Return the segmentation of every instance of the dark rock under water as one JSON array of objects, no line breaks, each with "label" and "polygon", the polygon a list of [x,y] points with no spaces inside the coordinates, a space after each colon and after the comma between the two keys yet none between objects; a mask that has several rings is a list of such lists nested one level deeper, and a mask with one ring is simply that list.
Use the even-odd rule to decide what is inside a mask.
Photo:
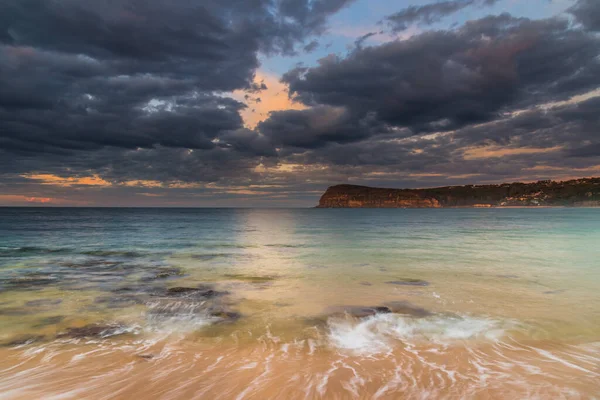
[{"label": "dark rock under water", "polygon": [[429,316],[434,314],[426,310],[407,301],[392,301],[378,306],[330,306],[325,309],[324,314],[326,316],[335,316],[348,315],[357,318],[363,318],[379,314],[391,314],[389,313],[408,315],[414,317],[420,318]]},{"label": "dark rock under water", "polygon": [[429,282],[422,280],[418,279],[404,278],[386,282],[385,283],[394,285],[409,286],[430,286]]},{"label": "dark rock under water", "polygon": [[3,343],[3,346],[7,346],[10,347],[27,345],[43,341],[47,338],[46,337],[42,335],[26,335],[22,336],[16,337],[7,342]]},{"label": "dark rock under water", "polygon": [[57,335],[57,338],[103,338],[128,333],[124,326],[115,324],[106,325],[98,324],[92,324],[81,327],[73,327],[69,328],[64,332]]}]

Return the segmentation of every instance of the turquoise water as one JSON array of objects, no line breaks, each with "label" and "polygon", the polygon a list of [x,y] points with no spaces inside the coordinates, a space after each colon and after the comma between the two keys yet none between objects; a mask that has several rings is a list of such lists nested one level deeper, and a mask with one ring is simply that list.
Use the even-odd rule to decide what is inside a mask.
[{"label": "turquoise water", "polygon": [[[600,315],[600,209],[531,209],[349,210],[296,209],[291,210],[211,209],[50,209],[2,208],[0,212],[0,288],[7,298],[4,308],[15,308],[8,294],[23,293],[35,300],[38,291],[57,290],[67,296],[72,292],[110,292],[123,283],[172,286],[175,279],[192,282],[227,280],[227,275],[274,276],[301,286],[300,290],[312,291],[311,283],[329,292],[309,301],[314,312],[330,305],[319,300],[343,304],[362,292],[376,292],[375,286],[400,278],[421,279],[431,283],[424,291],[435,293],[449,302],[477,301],[482,306],[470,305],[473,310],[544,319],[554,319],[559,311],[571,319],[573,306],[582,313],[582,328]],[[163,280],[151,278],[170,269],[173,275]],[[295,295],[279,294],[279,301],[295,301]],[[385,291],[404,289],[387,285]]]},{"label": "turquoise water", "polygon": [[[558,366],[575,365],[574,373],[584,372],[582,382],[592,383],[600,377],[593,354],[600,340],[600,209],[276,209],[110,209],[0,208],[0,341],[14,347],[64,345],[65,337],[78,337],[72,329],[97,325],[114,327],[99,336],[121,343],[137,338],[161,334],[198,343],[215,338],[241,340],[247,333],[246,346],[252,347],[254,338],[274,335],[280,343],[299,343],[314,326],[326,351],[372,356],[397,347],[396,341],[413,346],[459,340],[469,349],[490,342],[533,346],[544,354],[561,354],[565,346],[575,346],[580,354],[567,362],[564,353]],[[384,314],[361,315],[356,308],[389,307]],[[539,368],[559,356],[526,361]],[[566,394],[542,379],[539,372],[531,381]],[[0,384],[7,384],[10,374],[0,374]],[[335,318],[342,309],[351,320]]]}]

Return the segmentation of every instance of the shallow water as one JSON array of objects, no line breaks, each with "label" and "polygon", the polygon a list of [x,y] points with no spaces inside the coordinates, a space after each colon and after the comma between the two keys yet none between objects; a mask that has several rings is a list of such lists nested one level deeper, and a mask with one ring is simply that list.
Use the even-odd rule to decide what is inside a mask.
[{"label": "shallow water", "polygon": [[227,209],[32,209],[0,208],[0,357],[0,392],[4,398],[258,398],[592,398],[600,396],[600,209],[263,210]]}]

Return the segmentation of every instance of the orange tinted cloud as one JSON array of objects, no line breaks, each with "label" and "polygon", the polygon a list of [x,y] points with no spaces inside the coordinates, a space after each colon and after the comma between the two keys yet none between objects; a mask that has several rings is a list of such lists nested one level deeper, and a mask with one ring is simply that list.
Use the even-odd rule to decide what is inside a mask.
[{"label": "orange tinted cloud", "polygon": [[132,180],[128,181],[120,182],[120,185],[130,187],[156,188],[163,188],[184,189],[201,188],[203,185],[196,183],[188,183],[179,181],[175,181],[163,182],[155,180]]},{"label": "orange tinted cloud", "polygon": [[97,175],[82,177],[63,177],[52,174],[43,173],[41,174],[27,174],[22,176],[28,179],[34,180],[43,185],[50,185],[62,187],[83,186],[108,187],[115,186],[137,187],[148,188],[194,188],[201,187],[199,184],[176,181],[168,182],[163,182],[155,180],[132,180],[115,183],[106,180]]},{"label": "orange tinted cloud", "polygon": [[97,175],[95,175],[84,177],[62,177],[52,174],[27,174],[22,176],[28,179],[39,181],[40,184],[67,187],[80,185],[85,186],[110,186],[111,184]]},{"label": "orange tinted cloud", "polygon": [[48,203],[52,202],[53,199],[52,198],[40,197],[27,197],[26,200],[27,202],[42,203]]},{"label": "orange tinted cloud", "polygon": [[[300,103],[292,101],[288,96],[288,88],[285,84],[281,83],[277,77],[260,71],[256,73],[255,82],[259,84],[264,83],[267,87],[267,89],[255,94],[247,93],[241,90],[234,91],[232,97],[247,104],[249,107],[241,111],[241,114],[246,126],[252,129],[260,122],[268,118],[270,112],[273,111],[293,109],[296,110],[305,109],[306,107]],[[248,94],[249,98],[245,98]]]},{"label": "orange tinted cloud", "polygon": [[559,146],[548,148],[505,148],[497,146],[488,146],[486,147],[470,148],[464,151],[463,155],[465,160],[470,160],[486,158],[496,158],[516,155],[535,154],[553,152],[561,150],[563,148]]},{"label": "orange tinted cloud", "polygon": [[138,187],[153,188],[162,187],[162,182],[154,180],[133,180],[129,181],[126,181],[122,183],[122,185],[130,187]]},{"label": "orange tinted cloud", "polygon": [[407,176],[412,177],[440,177],[445,175],[438,173],[437,173],[412,173]]},{"label": "orange tinted cloud", "polygon": [[22,195],[0,195],[0,203],[37,203],[44,204],[49,203],[53,203],[57,200],[52,198],[46,197],[34,197]]}]

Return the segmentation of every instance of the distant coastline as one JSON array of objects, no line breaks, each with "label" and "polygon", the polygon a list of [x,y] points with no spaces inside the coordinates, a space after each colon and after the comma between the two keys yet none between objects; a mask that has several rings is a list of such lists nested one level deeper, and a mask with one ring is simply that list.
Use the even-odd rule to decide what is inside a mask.
[{"label": "distant coastline", "polygon": [[317,208],[526,208],[573,207],[600,207],[600,177],[560,181],[545,180],[532,183],[523,183],[519,182],[490,185],[475,185],[453,186],[419,189],[404,189],[382,188],[343,184],[329,187],[320,199]]}]

